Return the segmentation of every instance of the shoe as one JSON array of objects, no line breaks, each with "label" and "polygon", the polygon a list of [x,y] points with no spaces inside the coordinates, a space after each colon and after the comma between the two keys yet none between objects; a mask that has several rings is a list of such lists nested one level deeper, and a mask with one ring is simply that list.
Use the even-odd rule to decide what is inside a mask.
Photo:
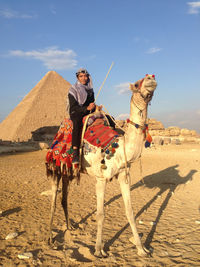
[{"label": "shoe", "polygon": [[72,164],[79,164],[79,150],[78,149],[74,149],[73,155]]}]

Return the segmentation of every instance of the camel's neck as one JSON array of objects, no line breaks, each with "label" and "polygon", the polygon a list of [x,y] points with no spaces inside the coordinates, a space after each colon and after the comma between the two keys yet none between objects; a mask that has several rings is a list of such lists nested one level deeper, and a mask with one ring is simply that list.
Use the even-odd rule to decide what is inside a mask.
[{"label": "camel's neck", "polygon": [[140,110],[139,108],[135,103],[133,97],[133,95],[131,99],[130,112],[130,120],[137,124],[141,125],[139,126],[144,126],[146,122],[147,118],[147,105],[143,106]]},{"label": "camel's neck", "polygon": [[145,127],[145,125],[147,117],[147,105],[143,107],[143,110],[140,110],[138,106],[134,103],[133,99],[131,99],[130,118],[130,120],[136,124],[142,126],[138,128],[133,125],[129,122],[128,127],[125,136],[125,144],[127,157],[127,161],[137,159],[141,154],[142,148],[144,144],[144,132],[141,128]]}]

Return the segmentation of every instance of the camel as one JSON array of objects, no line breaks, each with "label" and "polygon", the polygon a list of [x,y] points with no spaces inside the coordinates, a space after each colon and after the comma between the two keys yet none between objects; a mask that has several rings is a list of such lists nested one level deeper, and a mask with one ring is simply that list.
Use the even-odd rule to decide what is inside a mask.
[{"label": "camel", "polygon": [[[96,153],[92,152],[82,156],[82,166],[89,176],[96,177],[97,214],[97,233],[95,249],[95,256],[100,257],[106,257],[107,255],[103,248],[104,246],[102,240],[104,217],[104,198],[106,185],[114,176],[118,179],[120,186],[125,207],[125,210],[127,218],[132,230],[134,241],[139,256],[146,256],[149,252],[142,244],[136,227],[136,223],[131,203],[130,186],[129,171],[130,167],[130,163],[134,161],[140,157],[144,146],[146,131],[147,109],[157,85],[154,75],[146,75],[143,79],[139,80],[133,84],[130,84],[130,90],[132,91],[132,95],[130,103],[130,120],[129,118],[127,129],[124,135],[118,138],[118,144],[119,146],[116,150],[114,157],[111,157],[109,160],[105,159],[106,168],[101,168],[101,148],[97,149]],[[68,193],[70,180],[72,179],[70,175],[62,175],[63,171],[62,170],[63,167],[61,163],[60,169],[52,173],[52,199],[50,225],[50,243],[52,243],[52,231],[53,216],[55,211],[57,191],[60,179],[62,178],[62,204],[65,214],[67,231],[70,227],[68,209]]]}]

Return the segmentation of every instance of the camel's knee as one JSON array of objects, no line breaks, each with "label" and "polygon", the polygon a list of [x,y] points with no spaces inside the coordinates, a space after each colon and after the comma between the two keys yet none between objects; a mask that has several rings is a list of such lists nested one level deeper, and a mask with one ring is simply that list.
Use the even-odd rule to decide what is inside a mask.
[{"label": "camel's knee", "polygon": [[66,190],[65,192],[63,187],[62,199],[61,200],[61,204],[64,209],[68,204],[68,193]]},{"label": "camel's knee", "polygon": [[61,204],[64,209],[67,205],[67,199],[66,198],[62,198],[61,203]]},{"label": "camel's knee", "polygon": [[131,209],[127,210],[126,213],[127,218],[131,218],[130,219],[134,218],[134,215],[132,207]]},{"label": "camel's knee", "polygon": [[58,183],[54,180],[52,180],[51,183],[51,187],[52,195],[56,194],[57,192],[58,187]]},{"label": "camel's knee", "polygon": [[125,213],[128,220],[129,221],[133,221],[134,220],[134,216],[132,207],[129,207],[128,210],[127,208]]},{"label": "camel's knee", "polygon": [[104,216],[105,218],[104,213],[100,212],[101,213],[97,213],[96,217],[97,221],[102,221],[100,222],[104,221]]}]

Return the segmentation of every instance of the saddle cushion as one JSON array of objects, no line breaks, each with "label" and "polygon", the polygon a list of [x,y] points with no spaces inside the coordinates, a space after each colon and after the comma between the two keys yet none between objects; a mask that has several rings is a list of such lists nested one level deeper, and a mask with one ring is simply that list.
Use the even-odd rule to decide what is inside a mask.
[{"label": "saddle cushion", "polygon": [[102,124],[96,124],[98,125],[93,125],[87,129],[84,135],[84,140],[85,140],[94,146],[99,147],[100,147],[104,150],[111,144],[114,142],[114,141],[118,136],[117,132],[113,130],[108,126],[106,126]]},{"label": "saddle cushion", "polygon": [[[53,162],[55,160],[57,166],[60,166],[61,162],[67,166],[67,168],[71,168],[72,164],[72,157],[73,153],[72,144],[72,136],[73,124],[71,120],[67,118],[65,118],[60,127],[54,139],[50,148],[47,153],[46,158],[47,163]],[[106,150],[107,147],[114,142],[114,141],[118,136],[117,132],[116,132],[109,127],[104,125],[105,121],[101,117],[97,117],[90,125],[85,132],[84,136],[84,140],[92,145],[97,147],[101,147],[101,149]]]},{"label": "saddle cushion", "polygon": [[65,118],[60,127],[58,131],[46,156],[46,162],[49,163],[55,160],[57,166],[60,166],[61,161],[66,164],[69,169],[72,165],[72,155],[73,151],[71,148],[72,138],[72,134],[73,124],[71,120],[66,118]]}]

